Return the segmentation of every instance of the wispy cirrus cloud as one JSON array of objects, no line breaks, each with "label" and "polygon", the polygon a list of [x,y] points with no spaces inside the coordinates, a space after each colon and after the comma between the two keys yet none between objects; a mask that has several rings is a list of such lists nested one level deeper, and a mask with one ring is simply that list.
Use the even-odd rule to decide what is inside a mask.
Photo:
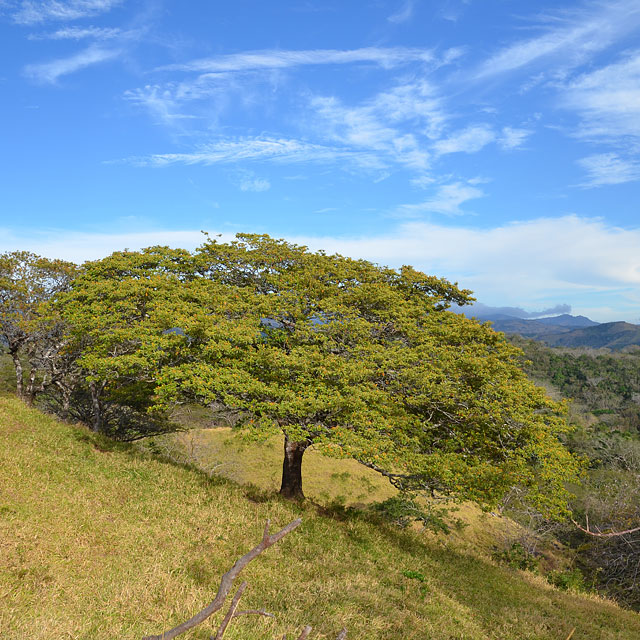
[{"label": "wispy cirrus cloud", "polygon": [[387,18],[388,21],[395,24],[400,24],[406,22],[412,18],[415,6],[415,0],[405,0],[397,12],[394,13]]},{"label": "wispy cirrus cloud", "polygon": [[495,142],[504,150],[512,150],[521,147],[533,132],[532,130],[505,126],[500,132],[496,132],[493,128],[485,124],[473,125],[452,133],[448,137],[437,140],[433,146],[435,153],[440,156],[452,153],[476,153],[482,150],[487,145]]},{"label": "wispy cirrus cloud", "polygon": [[635,0],[617,0],[612,2],[602,3],[597,2],[588,4],[571,12],[559,13],[552,16],[542,16],[540,26],[542,33],[538,36],[518,41],[501,49],[478,66],[472,74],[477,81],[507,73],[553,58],[559,63],[553,67],[556,72],[560,68],[569,69],[587,60],[596,53],[607,48],[635,30],[640,24],[640,4]]},{"label": "wispy cirrus cloud", "polygon": [[96,16],[107,12],[119,5],[123,4],[123,0],[48,0],[44,1],[22,0],[13,14],[14,21],[19,24],[28,25],[43,23],[49,21],[67,21]]},{"label": "wispy cirrus cloud", "polygon": [[447,117],[442,102],[431,85],[424,80],[406,82],[379,93],[357,105],[346,105],[339,98],[317,96],[311,100],[313,127],[318,134],[360,150],[367,150],[379,156],[382,162],[403,166],[416,171],[426,171],[430,164],[430,154],[426,147],[427,140],[438,135]]},{"label": "wispy cirrus cloud", "polygon": [[248,137],[231,140],[223,140],[204,145],[192,152],[159,154],[142,157],[129,158],[124,161],[139,166],[161,167],[177,164],[193,165],[198,164],[210,165],[217,164],[230,164],[242,162],[270,162],[289,163],[314,162],[333,163],[337,161],[345,161],[354,163],[362,167],[373,169],[381,168],[380,163],[375,156],[362,152],[354,152],[349,149],[321,145],[295,139],[279,138],[263,138]]},{"label": "wispy cirrus cloud", "polygon": [[120,29],[116,28],[103,28],[92,26],[83,28],[79,27],[66,27],[49,33],[33,34],[28,34],[28,39],[33,40],[74,40],[78,41],[83,39],[108,40],[122,37],[130,32],[124,32]]},{"label": "wispy cirrus cloud", "polygon": [[578,133],[581,137],[614,139],[629,136],[640,139],[640,51],[634,51],[627,54],[620,60],[597,69],[580,75],[564,85],[561,100],[562,105],[578,112],[582,119]]},{"label": "wispy cirrus cloud", "polygon": [[470,182],[458,182],[442,185],[438,187],[433,197],[420,203],[404,204],[397,207],[393,214],[399,217],[417,217],[429,213],[437,213],[452,216],[464,215],[466,212],[461,209],[461,205],[470,200],[476,199],[485,196],[484,192],[476,186]]},{"label": "wispy cirrus cloud", "polygon": [[96,45],[92,45],[71,56],[57,59],[47,62],[27,65],[24,70],[25,75],[38,82],[51,84],[55,84],[60,77],[70,74],[91,66],[111,60],[119,56],[121,52],[121,49],[104,48]]},{"label": "wispy cirrus cloud", "polygon": [[263,192],[267,191],[271,188],[271,184],[268,179],[260,177],[249,171],[244,171],[239,174],[237,184],[240,190],[246,192]]},{"label": "wispy cirrus cloud", "polygon": [[620,184],[640,180],[640,162],[624,159],[613,153],[603,153],[589,156],[579,160],[578,164],[586,170],[588,176],[588,180],[583,186],[593,187]]},{"label": "wispy cirrus cloud", "polygon": [[434,61],[434,55],[431,49],[395,47],[367,47],[348,50],[325,49],[305,50],[261,50],[194,60],[189,62],[162,67],[160,70],[176,70],[194,72],[235,72],[265,69],[280,69],[311,65],[371,63],[388,69],[402,65],[418,62],[429,63]]},{"label": "wispy cirrus cloud", "polygon": [[533,130],[509,127],[504,127],[501,132],[501,134],[497,141],[500,147],[505,150],[512,150],[521,147],[528,138],[533,134]]},{"label": "wispy cirrus cloud", "polygon": [[434,148],[437,154],[440,155],[459,152],[474,153],[479,151],[488,144],[494,141],[496,136],[492,128],[486,125],[475,125],[456,132],[447,138],[440,139],[434,144]]},{"label": "wispy cirrus cloud", "polygon": [[[234,95],[245,95],[252,90],[232,74],[220,73],[199,75],[196,79],[167,82],[163,84],[151,84],[124,92],[124,98],[132,104],[147,111],[156,123],[160,123],[172,127],[181,126],[181,121],[190,120],[204,120],[209,129],[214,128],[223,112],[228,109]],[[201,113],[196,107],[199,102],[205,105]]]}]

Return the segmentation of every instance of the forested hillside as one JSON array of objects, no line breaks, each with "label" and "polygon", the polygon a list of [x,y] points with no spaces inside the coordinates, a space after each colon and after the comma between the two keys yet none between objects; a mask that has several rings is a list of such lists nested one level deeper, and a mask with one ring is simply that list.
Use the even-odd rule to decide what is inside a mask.
[{"label": "forested hillside", "polygon": [[[532,378],[570,401],[570,420],[576,429],[566,439],[567,446],[576,454],[589,459],[587,474],[581,485],[575,488],[576,497],[573,502],[573,510],[584,526],[590,518],[592,530],[605,532],[635,529],[640,525],[640,349],[625,353],[586,349],[553,349],[534,341],[511,337],[512,341],[523,349],[528,360],[522,364]],[[637,568],[640,561],[640,532],[606,538],[585,535],[569,525],[550,528],[575,551],[576,565],[605,592],[636,608],[640,607],[640,592],[637,581]],[[545,525],[539,520],[534,526],[545,530]]]}]

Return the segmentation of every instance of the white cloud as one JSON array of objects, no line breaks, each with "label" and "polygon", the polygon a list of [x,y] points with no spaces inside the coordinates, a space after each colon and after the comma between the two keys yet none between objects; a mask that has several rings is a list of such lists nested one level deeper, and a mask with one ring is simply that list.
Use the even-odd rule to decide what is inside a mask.
[{"label": "white cloud", "polygon": [[70,74],[96,64],[111,60],[121,54],[120,50],[114,49],[107,49],[94,45],[92,45],[80,52],[68,57],[54,60],[49,62],[27,65],[24,70],[25,74],[38,82],[47,83],[54,83],[62,76]]},{"label": "white cloud", "polygon": [[[204,237],[201,231],[195,230],[170,231],[149,229],[143,232],[125,233],[113,233],[83,232],[55,229],[35,231],[31,230],[24,235],[0,228],[0,252],[18,250],[26,250],[50,258],[59,258],[79,263],[104,257],[115,251],[121,251],[125,249],[135,250],[156,245],[179,247],[193,249],[203,243]],[[223,241],[232,240],[232,234],[223,234]]]},{"label": "white cloud", "polygon": [[324,162],[349,161],[366,168],[375,169],[382,167],[375,157],[363,152],[355,152],[348,149],[325,146],[288,138],[241,138],[233,140],[224,140],[206,145],[191,153],[179,153],[157,154],[146,157],[128,158],[127,162],[141,166],[162,167],[174,164],[202,164],[206,165],[235,163],[245,161],[267,161],[295,163],[300,162]]},{"label": "white cloud", "polygon": [[479,198],[485,195],[483,191],[468,183],[458,182],[440,186],[435,194],[431,199],[418,203],[401,205],[395,210],[396,215],[409,217],[413,217],[428,213],[439,213],[447,215],[463,215],[465,212],[459,208],[464,203],[470,200]]},{"label": "white cloud", "polygon": [[[459,282],[462,287],[473,289],[477,298],[486,304],[539,308],[561,303],[571,303],[574,313],[584,313],[595,320],[608,321],[624,319],[637,322],[640,299],[640,228],[624,229],[614,227],[599,219],[589,219],[571,215],[558,218],[541,218],[494,227],[453,226],[416,221],[403,223],[385,233],[347,237],[307,235],[287,238],[294,242],[356,258],[364,258],[395,267],[410,263],[424,272]],[[116,250],[127,248],[134,250],[157,244],[192,249],[201,244],[204,236],[197,230],[168,231],[150,230],[139,233],[104,234],[56,230],[29,231],[22,237],[6,229],[0,229],[0,252],[24,249],[52,258],[62,258],[78,262],[103,257]],[[231,234],[224,234],[222,241],[231,240]],[[271,235],[281,237],[276,229]]]},{"label": "white cloud", "polygon": [[435,152],[441,155],[459,152],[474,153],[479,151],[488,144],[495,140],[495,134],[491,128],[486,125],[474,125],[466,128],[453,134],[449,138],[438,140],[434,145]]},{"label": "white cloud", "polygon": [[627,160],[620,158],[616,153],[604,153],[600,154],[595,154],[581,159],[577,162],[587,171],[588,177],[588,181],[584,186],[598,186],[619,184],[634,181],[640,180],[640,163]]},{"label": "white cloud", "polygon": [[587,137],[617,138],[627,136],[640,137],[640,51],[635,51],[619,61],[596,70],[579,76],[566,85],[561,104],[580,113],[583,120],[580,130],[580,135]]},{"label": "white cloud", "polygon": [[424,171],[430,166],[430,155],[425,146],[426,139],[437,136],[446,118],[441,101],[429,84],[421,80],[402,84],[380,93],[356,106],[345,105],[337,97],[314,97],[310,103],[315,113],[311,120],[317,134],[359,150],[366,149],[379,156],[382,161],[404,166],[413,170]]},{"label": "white cloud", "polygon": [[250,71],[262,69],[282,69],[310,65],[372,63],[388,69],[414,62],[432,62],[435,58],[430,50],[419,48],[385,47],[369,47],[351,50],[320,49],[312,50],[260,50],[196,60],[181,64],[171,65],[161,68],[165,70],[177,70],[197,72],[229,72]]},{"label": "white cloud", "polygon": [[425,189],[433,185],[436,179],[428,175],[422,175],[417,177],[410,180],[410,183],[414,186],[421,189]]},{"label": "white cloud", "polygon": [[[125,92],[124,98],[139,107],[146,109],[156,123],[174,126],[182,120],[189,120],[198,119],[197,115],[183,113],[180,87],[175,83],[168,83],[164,85],[147,85],[143,87]],[[222,96],[216,108],[209,113],[209,118],[215,122],[223,96]]]},{"label": "white cloud", "polygon": [[324,237],[302,236],[291,239],[308,246],[358,258],[365,258],[393,266],[412,264],[425,272],[459,282],[461,286],[473,289],[477,298],[488,304],[510,305],[528,307],[569,302],[576,313],[582,313],[591,304],[590,317],[603,321],[626,319],[637,322],[640,291],[640,228],[624,229],[613,227],[599,219],[589,219],[571,215],[558,218],[542,218],[490,228],[449,226],[418,221],[405,223],[383,235],[353,237]]},{"label": "white cloud", "polygon": [[73,20],[100,15],[123,3],[123,0],[49,0],[43,1],[23,0],[14,14],[14,21],[19,24],[31,25],[48,21],[63,20]]},{"label": "white cloud", "polygon": [[105,40],[117,38],[123,36],[123,31],[117,28],[103,28],[91,26],[86,28],[76,27],[66,27],[50,33],[34,34],[29,34],[28,39],[33,40],[81,40],[86,39]]},{"label": "white cloud", "polygon": [[533,132],[531,130],[508,127],[503,127],[498,143],[504,150],[512,150],[520,147]]},{"label": "white cloud", "polygon": [[242,176],[238,184],[241,191],[250,192],[263,192],[269,190],[271,187],[271,182],[267,179],[258,177],[252,174],[249,174]]},{"label": "white cloud", "polygon": [[484,79],[516,70],[553,57],[559,63],[555,68],[570,68],[587,60],[594,54],[605,49],[619,41],[623,36],[632,32],[640,25],[640,4],[635,0],[616,0],[604,3],[594,3],[571,14],[559,14],[548,18],[543,26],[546,31],[540,36],[517,42],[504,48],[482,63],[473,74],[476,80]]},{"label": "white cloud", "polygon": [[398,11],[387,18],[388,21],[395,24],[399,24],[408,21],[413,15],[415,0],[405,0],[405,1]]}]

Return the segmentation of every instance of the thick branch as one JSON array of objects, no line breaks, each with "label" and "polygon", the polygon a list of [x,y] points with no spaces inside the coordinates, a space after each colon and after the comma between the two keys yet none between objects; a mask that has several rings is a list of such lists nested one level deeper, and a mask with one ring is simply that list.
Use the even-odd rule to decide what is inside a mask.
[{"label": "thick branch", "polygon": [[232,568],[222,576],[219,588],[215,598],[210,604],[190,619],[173,628],[158,635],[146,636],[142,640],[171,640],[181,634],[201,623],[217,611],[221,609],[236,577],[248,564],[265,550],[277,542],[301,524],[301,519],[297,519],[275,534],[269,536],[269,521],[267,521],[261,542],[249,552],[236,561]]}]

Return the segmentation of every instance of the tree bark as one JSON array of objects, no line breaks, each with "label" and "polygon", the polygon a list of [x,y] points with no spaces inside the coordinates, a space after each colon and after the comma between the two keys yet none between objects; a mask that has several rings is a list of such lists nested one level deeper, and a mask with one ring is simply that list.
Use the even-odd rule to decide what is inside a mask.
[{"label": "tree bark", "polygon": [[61,412],[60,416],[63,420],[67,420],[69,418],[70,408],[72,389],[71,389],[59,381],[55,383],[57,387],[60,391],[62,398],[61,408]]},{"label": "tree bark", "polygon": [[100,400],[100,396],[104,388],[104,383],[98,384],[94,382],[90,382],[89,384],[91,395],[92,411],[93,415],[92,428],[93,432],[101,432],[103,428],[103,419],[101,402]]},{"label": "tree bark", "polygon": [[282,477],[280,494],[290,499],[300,500],[304,498],[302,487],[302,460],[304,452],[309,445],[309,441],[299,441],[295,442],[291,440],[285,435],[284,448],[284,455]]},{"label": "tree bark", "polygon": [[19,398],[24,399],[23,367],[18,354],[17,350],[11,350],[10,352],[13,362],[15,368],[16,378],[16,391]]}]

